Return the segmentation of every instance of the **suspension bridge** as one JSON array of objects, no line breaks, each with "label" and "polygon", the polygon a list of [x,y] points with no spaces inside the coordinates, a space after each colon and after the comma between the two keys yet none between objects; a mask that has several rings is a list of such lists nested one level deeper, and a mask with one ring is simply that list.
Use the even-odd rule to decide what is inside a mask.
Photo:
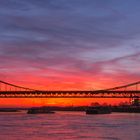
[{"label": "suspension bridge", "polygon": [[140,88],[139,90],[140,81],[132,83],[126,85],[120,86],[115,87],[101,90],[96,90],[74,91],[64,91],[56,90],[58,91],[50,90],[37,90],[29,88],[16,85],[4,81],[0,81],[0,98],[140,98]]}]

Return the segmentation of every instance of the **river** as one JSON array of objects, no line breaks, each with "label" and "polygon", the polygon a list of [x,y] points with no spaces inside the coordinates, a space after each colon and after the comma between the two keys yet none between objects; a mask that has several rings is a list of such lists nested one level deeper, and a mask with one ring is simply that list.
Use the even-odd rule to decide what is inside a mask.
[{"label": "river", "polygon": [[116,113],[101,115],[87,115],[83,112],[57,112],[54,114],[39,114],[35,115],[31,114],[27,114],[23,111],[24,112],[10,113],[0,113],[0,140],[140,140],[140,114],[131,113]]}]

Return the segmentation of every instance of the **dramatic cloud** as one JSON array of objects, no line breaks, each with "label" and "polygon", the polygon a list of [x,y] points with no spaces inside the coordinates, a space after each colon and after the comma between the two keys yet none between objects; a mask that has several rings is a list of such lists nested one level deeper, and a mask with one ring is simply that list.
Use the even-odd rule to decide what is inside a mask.
[{"label": "dramatic cloud", "polygon": [[110,0],[107,1],[103,0],[37,0],[25,0],[21,1],[17,0],[0,0],[0,74],[1,80],[5,80],[16,84],[24,85],[28,87],[32,87],[46,89],[95,89],[104,88],[120,84],[127,83],[139,80],[140,76],[139,72],[140,68],[139,62],[140,60],[140,27],[139,29],[140,21],[139,17],[140,15],[140,7],[139,9],[140,2],[137,0],[118,1]]}]

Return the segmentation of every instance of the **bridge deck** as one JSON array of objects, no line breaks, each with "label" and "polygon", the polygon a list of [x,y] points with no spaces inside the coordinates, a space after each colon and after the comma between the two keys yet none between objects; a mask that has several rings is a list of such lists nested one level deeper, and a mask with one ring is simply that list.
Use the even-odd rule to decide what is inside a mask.
[{"label": "bridge deck", "polygon": [[136,90],[122,91],[109,91],[103,90],[99,90],[97,91],[0,91],[0,98],[125,98],[136,97],[140,97],[140,90]]}]

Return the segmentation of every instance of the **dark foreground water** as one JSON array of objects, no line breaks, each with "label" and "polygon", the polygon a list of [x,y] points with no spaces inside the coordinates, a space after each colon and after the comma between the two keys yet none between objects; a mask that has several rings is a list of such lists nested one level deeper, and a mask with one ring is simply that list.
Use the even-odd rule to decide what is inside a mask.
[{"label": "dark foreground water", "polygon": [[0,140],[140,140],[140,114],[115,113],[111,114],[103,115],[87,115],[86,116],[84,112],[56,112],[56,114],[47,114],[41,115],[42,114],[35,115],[31,115],[24,113],[26,112],[21,112],[19,113],[0,113]]}]

